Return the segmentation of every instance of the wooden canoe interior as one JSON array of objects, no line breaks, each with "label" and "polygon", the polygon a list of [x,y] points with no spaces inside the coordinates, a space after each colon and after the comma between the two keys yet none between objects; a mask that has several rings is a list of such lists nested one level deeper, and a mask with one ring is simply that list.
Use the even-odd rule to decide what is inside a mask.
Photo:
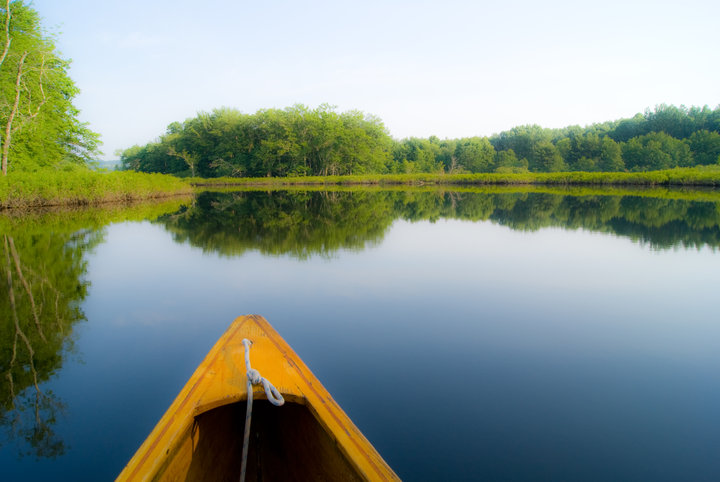
[{"label": "wooden canoe interior", "polygon": [[[287,403],[280,407],[275,407],[265,400],[256,400],[253,405],[250,443],[246,481],[322,481],[341,480],[346,481],[363,480],[333,440],[318,422],[306,406],[295,403]],[[162,472],[156,480],[192,480],[239,481],[246,404],[242,402],[218,407],[196,417],[191,432],[174,456],[170,456]]]}]

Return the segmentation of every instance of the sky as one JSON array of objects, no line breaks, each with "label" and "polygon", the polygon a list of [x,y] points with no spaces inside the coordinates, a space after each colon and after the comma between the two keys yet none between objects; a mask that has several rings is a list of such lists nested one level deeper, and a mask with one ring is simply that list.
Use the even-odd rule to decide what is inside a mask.
[{"label": "sky", "polygon": [[720,4],[717,0],[651,1],[615,0],[588,2],[580,0],[426,1],[365,0],[361,1],[202,0],[33,0],[47,30],[57,35],[57,45],[62,57],[72,59],[70,75],[81,91],[75,101],[81,119],[102,136],[104,159],[117,159],[116,151],[152,141],[165,132],[167,125],[219,107],[232,107],[249,114],[265,108],[283,108],[300,103],[313,108],[326,102],[341,111],[358,110],[380,117],[394,138],[437,136],[441,138],[488,136],[519,125],[532,124],[553,128],[627,118],[662,103],[716,107],[720,102],[720,43],[717,32]]}]

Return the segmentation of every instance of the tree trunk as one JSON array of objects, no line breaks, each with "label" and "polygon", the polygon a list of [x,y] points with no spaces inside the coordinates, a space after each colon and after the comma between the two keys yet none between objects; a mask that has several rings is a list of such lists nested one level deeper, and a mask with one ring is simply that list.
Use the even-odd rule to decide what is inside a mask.
[{"label": "tree trunk", "polygon": [[[6,0],[6,5],[5,31],[5,42],[2,55],[0,55],[0,69],[3,64],[9,50],[11,43],[12,39],[10,36],[10,23],[11,19],[10,0]],[[5,174],[5,169],[3,169],[3,174]],[[3,141],[0,137],[0,143]]]},{"label": "tree trunk", "polygon": [[29,53],[26,50],[19,61],[15,87],[15,98],[14,103],[8,118],[5,130],[5,135],[2,147],[2,174],[7,175],[9,149],[10,149],[12,129],[12,125],[14,118],[17,113],[19,105],[24,62]]},{"label": "tree trunk", "polygon": [[11,19],[10,0],[6,0],[6,8],[5,31],[5,43],[4,47],[3,52],[0,56],[0,67],[2,66],[9,50],[11,43],[12,39],[10,36],[10,23]]}]

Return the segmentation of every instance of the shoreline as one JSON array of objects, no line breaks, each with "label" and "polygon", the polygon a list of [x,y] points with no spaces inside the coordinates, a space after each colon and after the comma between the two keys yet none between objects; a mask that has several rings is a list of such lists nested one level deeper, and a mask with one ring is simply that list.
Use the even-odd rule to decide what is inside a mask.
[{"label": "shoreline", "polygon": [[189,183],[194,187],[273,186],[283,185],[292,186],[349,185],[409,185],[413,186],[436,185],[480,186],[487,185],[556,185],[579,186],[652,186],[683,187],[720,187],[720,166],[699,168],[684,168],[654,171],[636,172],[567,172],[545,173],[520,173],[434,174],[428,173],[406,174],[378,174],[335,176],[248,178],[190,178]]},{"label": "shoreline", "polygon": [[194,190],[187,181],[169,175],[128,172],[110,172],[76,171],[67,172],[39,171],[32,173],[13,173],[7,176],[0,177],[0,211],[12,209],[33,209],[51,207],[82,207],[109,204],[125,204],[193,194]]},{"label": "shoreline", "polygon": [[503,174],[495,173],[463,174],[377,174],[342,176],[263,178],[179,178],[171,175],[142,173],[131,171],[97,172],[91,171],[16,173],[0,178],[0,211],[15,209],[34,209],[50,207],[81,207],[139,202],[191,195],[199,190],[244,188],[265,189],[299,188],[330,189],[341,187],[396,188],[424,188],[474,189],[511,187],[531,189],[535,188],[640,189],[683,189],[712,192],[720,188],[720,166],[629,173],[625,172],[575,172]]}]

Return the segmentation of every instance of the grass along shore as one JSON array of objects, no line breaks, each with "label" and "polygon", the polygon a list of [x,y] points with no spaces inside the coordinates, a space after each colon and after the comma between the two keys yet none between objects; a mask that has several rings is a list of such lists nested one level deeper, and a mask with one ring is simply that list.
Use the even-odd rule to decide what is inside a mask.
[{"label": "grass along shore", "polygon": [[357,185],[544,185],[613,186],[651,186],[720,187],[720,165],[707,167],[681,168],[666,170],[626,173],[628,172],[566,172],[544,173],[506,173],[446,174],[421,173],[413,174],[379,174],[336,176],[272,177],[252,178],[192,178],[188,181],[196,187],[230,186]]},{"label": "grass along shore", "polygon": [[79,206],[94,205],[117,202],[134,202],[192,193],[193,189],[187,181],[168,175],[131,172],[100,172],[80,170],[72,171],[56,171],[47,170],[35,172],[19,172],[0,177],[0,209],[13,208],[28,208],[50,206]]},{"label": "grass along shore", "polygon": [[198,189],[229,187],[264,187],[281,188],[285,186],[304,186],[321,188],[325,186],[453,186],[457,188],[466,188],[486,186],[549,186],[564,187],[581,186],[641,188],[720,188],[720,166],[709,166],[633,173],[617,172],[498,173],[466,174],[385,174],[338,176],[255,178],[180,178],[169,175],[140,173],[129,171],[100,172],[80,170],[74,171],[56,171],[20,172],[0,177],[0,209],[54,206],[83,206],[119,202],[141,201],[191,193]]},{"label": "grass along shore", "polygon": [[333,184],[317,185],[254,185],[232,186],[207,186],[197,189],[198,191],[223,192],[233,193],[238,192],[274,192],[278,191],[301,192],[314,192],[319,191],[331,193],[336,192],[409,192],[413,193],[424,192],[442,195],[446,193],[494,194],[537,193],[579,197],[596,196],[626,196],[720,203],[720,189],[697,186],[657,186],[577,185],[508,184],[461,185],[443,184],[405,185],[395,184],[383,185],[379,184],[369,185],[352,184],[348,185]]}]

